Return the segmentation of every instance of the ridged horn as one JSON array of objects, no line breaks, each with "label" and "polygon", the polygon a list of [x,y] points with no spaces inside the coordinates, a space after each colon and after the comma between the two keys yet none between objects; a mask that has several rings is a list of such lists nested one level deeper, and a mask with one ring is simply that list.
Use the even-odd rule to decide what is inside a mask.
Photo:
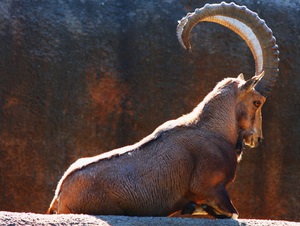
[{"label": "ridged horn", "polygon": [[232,30],[245,40],[253,55],[255,62],[255,75],[259,75],[263,71],[265,72],[265,76],[258,82],[255,88],[259,93],[266,97],[270,94],[271,89],[275,82],[278,75],[279,69],[278,70],[279,54],[278,47],[276,44],[276,40],[271,29],[266,24],[264,20],[260,19],[256,13],[251,11],[245,6],[239,6],[234,3],[227,3],[223,2],[219,4],[207,4],[202,8],[196,9],[193,13],[189,13],[179,21],[177,28],[177,36],[179,41],[184,48],[189,50],[191,47],[189,41],[189,35],[194,26],[200,22],[214,22],[222,25]]}]

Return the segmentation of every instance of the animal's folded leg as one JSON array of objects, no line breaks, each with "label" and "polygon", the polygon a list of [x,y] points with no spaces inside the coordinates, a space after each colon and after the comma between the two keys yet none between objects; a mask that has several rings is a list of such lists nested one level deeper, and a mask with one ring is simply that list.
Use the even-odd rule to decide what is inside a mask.
[{"label": "animal's folded leg", "polygon": [[207,205],[203,204],[200,205],[194,202],[191,202],[189,203],[182,209],[181,214],[182,215],[186,214],[195,215],[206,215],[208,214],[206,210],[202,207]]}]

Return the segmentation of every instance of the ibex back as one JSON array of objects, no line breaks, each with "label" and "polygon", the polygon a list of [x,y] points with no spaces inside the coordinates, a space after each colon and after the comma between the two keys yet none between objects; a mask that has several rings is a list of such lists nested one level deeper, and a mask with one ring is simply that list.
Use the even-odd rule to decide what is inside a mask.
[{"label": "ibex back", "polygon": [[67,170],[58,184],[54,198],[47,213],[80,213],[104,215],[166,216],[178,211],[191,214],[210,214],[216,217],[237,217],[238,214],[229,197],[227,187],[235,178],[237,163],[241,153],[243,143],[254,148],[262,139],[262,127],[261,108],[264,103],[277,76],[278,52],[272,32],[258,16],[246,8],[231,4],[222,3],[220,4],[207,5],[182,19],[177,28],[179,40],[185,47],[189,46],[188,39],[190,31],[195,24],[202,21],[213,21],[224,25],[236,32],[246,40],[255,58],[256,64],[256,75],[245,81],[242,75],[235,78],[227,78],[220,82],[216,86],[192,112],[177,119],[169,121],[160,126],[151,134],[135,144],[118,149],[93,157],[79,159]]}]

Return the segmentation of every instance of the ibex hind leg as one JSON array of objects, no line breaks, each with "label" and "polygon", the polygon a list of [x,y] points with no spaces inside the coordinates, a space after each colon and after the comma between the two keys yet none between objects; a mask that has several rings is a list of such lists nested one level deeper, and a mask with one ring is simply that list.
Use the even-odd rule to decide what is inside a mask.
[{"label": "ibex hind leg", "polygon": [[58,201],[56,197],[54,197],[50,205],[50,206],[47,211],[47,214],[53,214],[57,213],[57,209]]}]

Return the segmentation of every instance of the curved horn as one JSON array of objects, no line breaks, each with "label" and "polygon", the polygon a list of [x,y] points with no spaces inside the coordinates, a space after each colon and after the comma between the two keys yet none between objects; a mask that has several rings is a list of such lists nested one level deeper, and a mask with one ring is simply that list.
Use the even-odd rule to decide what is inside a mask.
[{"label": "curved horn", "polygon": [[255,63],[255,75],[259,75],[263,71],[265,72],[265,76],[258,82],[255,88],[259,93],[266,97],[270,94],[271,89],[275,82],[278,75],[279,69],[278,70],[279,54],[278,47],[276,44],[276,40],[270,28],[266,25],[265,21],[259,18],[257,14],[251,11],[244,6],[239,6],[234,3],[227,4],[229,3],[222,2],[221,4],[206,4],[203,8],[197,9],[192,13],[188,13],[187,16],[178,21],[177,32],[178,40],[185,49],[190,49],[191,47],[189,41],[189,35],[193,27],[200,22],[206,21],[207,22],[214,22],[222,25],[232,30],[245,40],[254,57]]}]

